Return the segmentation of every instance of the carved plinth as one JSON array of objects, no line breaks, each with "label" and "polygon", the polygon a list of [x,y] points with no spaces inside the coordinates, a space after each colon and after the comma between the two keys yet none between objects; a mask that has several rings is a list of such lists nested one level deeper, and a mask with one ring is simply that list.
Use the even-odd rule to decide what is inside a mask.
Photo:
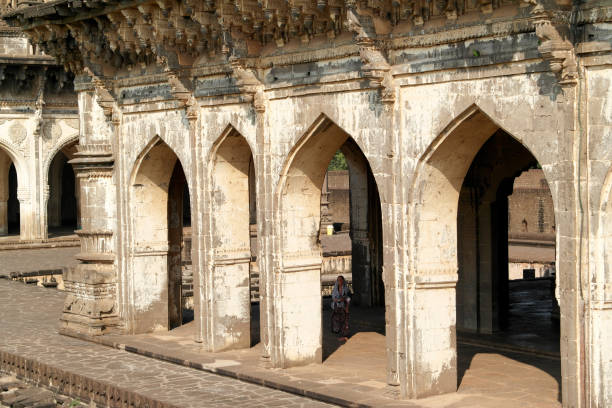
[{"label": "carved plinth", "polygon": [[119,324],[119,319],[116,306],[116,293],[115,272],[112,264],[94,263],[81,263],[64,274],[64,283],[67,294],[61,318],[61,329],[91,335],[99,335],[115,331]]},{"label": "carved plinth", "polygon": [[113,239],[113,231],[99,226],[112,225],[114,219],[108,219],[107,213],[104,209],[106,201],[112,197],[114,185],[111,181],[113,166],[113,158],[109,145],[79,145],[79,151],[70,162],[74,167],[77,176],[81,181],[79,185],[81,189],[86,189],[90,192],[88,196],[88,205],[82,208],[83,229],[77,231],[81,241],[81,250],[75,257],[82,263],[65,273],[64,279],[67,295],[61,319],[62,330],[82,333],[90,335],[99,335],[116,331],[119,325],[119,318],[116,299],[116,282],[115,259]]}]

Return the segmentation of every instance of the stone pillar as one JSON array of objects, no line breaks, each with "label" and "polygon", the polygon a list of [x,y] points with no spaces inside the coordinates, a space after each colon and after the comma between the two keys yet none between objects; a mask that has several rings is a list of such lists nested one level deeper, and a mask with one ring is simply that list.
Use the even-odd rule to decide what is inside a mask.
[{"label": "stone pillar", "polygon": [[251,258],[250,237],[249,171],[252,155],[248,143],[237,131],[230,130],[215,149],[213,156],[212,187],[210,198],[212,213],[210,219],[213,247],[213,259],[211,295],[212,327],[209,346],[212,351],[239,348],[247,348],[251,345],[250,334],[250,262]]},{"label": "stone pillar", "polygon": [[6,200],[0,200],[0,235],[7,235],[8,233],[8,207],[7,205],[8,201]]},{"label": "stone pillar", "polygon": [[478,290],[479,286],[478,281],[478,267],[477,263],[478,243],[478,228],[477,207],[472,190],[469,188],[462,188],[459,199],[458,222],[458,251],[457,249],[459,272],[457,287],[457,329],[473,332],[478,332],[478,314],[479,307]]},{"label": "stone pillar", "polygon": [[250,348],[250,286],[249,282],[250,266],[250,251],[245,247],[243,251],[223,254],[222,251],[215,251],[213,285],[213,329],[209,349],[215,352],[230,349]]},{"label": "stone pillar", "polygon": [[365,161],[354,142],[350,141],[344,144],[341,150],[346,159],[349,168],[350,222],[352,281],[355,303],[367,307],[372,306],[371,292],[370,247],[370,238],[368,232],[368,170]]},{"label": "stone pillar", "polygon": [[455,391],[457,386],[456,325],[456,311],[455,306],[456,296],[455,289],[457,276],[455,270],[418,271],[411,285],[410,294],[407,305],[409,311],[407,315],[412,316],[412,327],[408,327],[412,354],[408,359],[413,365],[413,371],[408,379],[411,383],[402,382],[402,394],[414,398],[421,398]]},{"label": "stone pillar", "polygon": [[182,167],[177,163],[172,174],[168,191],[168,254],[167,258],[168,262],[168,325],[169,331],[183,324],[182,308],[182,258],[183,236],[183,199],[186,182]]},{"label": "stone pillar", "polygon": [[493,243],[494,235],[490,203],[481,203],[477,212],[478,238],[478,287],[479,307],[479,332],[484,333],[492,333],[498,329],[497,320],[494,311],[494,307],[495,285],[493,273],[493,268],[495,260],[493,258]]},{"label": "stone pillar", "polygon": [[323,235],[327,234],[327,226],[333,225],[332,220],[332,216],[329,204],[329,194],[330,196],[328,185],[328,173],[326,172],[321,193],[321,215],[320,230],[319,234]]},{"label": "stone pillar", "polygon": [[116,190],[114,178],[114,159],[110,142],[112,132],[105,116],[97,102],[94,89],[88,84],[79,84],[81,88],[78,95],[80,124],[81,128],[79,144],[74,159],[70,161],[79,180],[82,229],[78,231],[81,242],[81,250],[76,257],[81,263],[67,271],[64,276],[64,283],[67,294],[61,319],[61,330],[96,335],[114,331],[119,325],[116,301],[116,289],[117,285],[114,247],[115,231],[117,221]]},{"label": "stone pillar", "polygon": [[33,240],[36,238],[35,229],[35,216],[30,189],[23,187],[24,188],[18,186],[17,193],[17,198],[19,202],[20,226],[20,240],[27,241]]},{"label": "stone pillar", "polygon": [[314,253],[309,255],[286,256],[283,262],[282,270],[277,277],[277,282],[282,291],[275,301],[277,313],[282,313],[279,317],[284,326],[276,329],[282,331],[279,344],[274,345],[278,348],[274,351],[276,355],[275,366],[285,368],[322,362],[321,291],[321,285],[320,280],[322,260],[321,254]]},{"label": "stone pillar", "polygon": [[[78,230],[82,228],[81,221],[81,213],[80,206],[81,208],[80,199],[80,180],[79,178],[75,176],[75,188],[76,210],[76,229]],[[75,175],[77,174],[73,165],[73,171],[75,171]]]}]

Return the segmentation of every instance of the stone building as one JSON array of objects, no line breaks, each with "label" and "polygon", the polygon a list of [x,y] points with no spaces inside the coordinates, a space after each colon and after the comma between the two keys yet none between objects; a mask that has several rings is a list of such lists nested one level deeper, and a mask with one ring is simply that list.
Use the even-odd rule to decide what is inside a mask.
[{"label": "stone building", "polygon": [[510,279],[519,279],[526,275],[524,271],[532,272],[534,277],[550,277],[555,275],[555,225],[553,201],[544,173],[541,169],[530,169],[515,179],[512,192],[508,199],[508,231]]},{"label": "stone building", "polygon": [[[66,164],[76,151],[75,146],[78,141],[79,123],[77,100],[72,86],[73,76],[56,63],[52,57],[43,54],[30,45],[21,29],[9,27],[3,22],[0,26],[0,236],[13,235],[12,241],[45,241],[48,236],[48,227],[75,227],[78,217],[75,178],[70,165]],[[3,12],[9,11],[14,5],[10,2],[3,2],[0,7]]]},{"label": "stone building", "polygon": [[177,316],[181,231],[179,220],[185,184],[189,187],[195,315],[194,338],[210,351],[250,346],[249,319],[250,224],[256,221],[262,355],[278,368],[321,362],[321,320],[319,223],[321,188],[329,161],[339,148],[346,155],[355,200],[351,200],[353,284],[364,304],[385,304],[387,382],[400,387],[401,395],[410,399],[457,390],[456,328],[492,331],[499,322],[498,286],[508,272],[508,200],[516,174],[540,165],[551,193],[556,221],[557,297],[560,304],[562,395],[564,407],[612,405],[612,276],[610,272],[612,157],[611,149],[612,9],[605,1],[440,0],[356,1],[218,1],[166,0],[129,2],[60,0],[15,10],[4,17],[11,25],[22,27],[36,45],[74,73],[80,119],[79,150],[72,161],[80,180],[82,264],[65,277],[68,294],[62,319],[63,329],[96,335],[111,332],[136,333],[169,329],[181,323]]}]

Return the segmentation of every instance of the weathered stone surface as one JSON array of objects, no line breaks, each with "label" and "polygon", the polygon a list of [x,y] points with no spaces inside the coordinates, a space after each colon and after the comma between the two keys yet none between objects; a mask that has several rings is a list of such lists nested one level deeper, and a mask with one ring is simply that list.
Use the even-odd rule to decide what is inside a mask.
[{"label": "weathered stone surface", "polygon": [[[81,181],[82,248],[62,320],[67,329],[89,333],[166,331],[170,326],[172,250],[176,244],[169,235],[171,176],[180,165],[190,192],[196,340],[211,350],[246,346],[252,227],[257,224],[257,262],[260,282],[262,355],[279,368],[321,361],[320,281],[322,261],[320,242],[321,191],[328,162],[337,150],[352,144],[363,164],[355,197],[368,196],[351,207],[369,223],[353,222],[354,277],[380,271],[359,289],[360,297],[375,302],[384,296],[387,320],[387,381],[409,398],[456,391],[457,282],[465,264],[491,271],[497,255],[492,251],[500,208],[487,207],[463,218],[461,190],[473,160],[495,134],[510,138],[539,163],[551,191],[557,229],[557,297],[560,303],[564,405],[607,406],[612,400],[609,364],[611,349],[605,336],[611,305],[608,246],[611,114],[609,25],[612,15],[609,7],[593,0],[570,7],[564,2],[378,2],[333,1],[297,4],[160,1],[135,4],[116,1],[83,3],[69,0],[12,11],[5,17],[12,25],[23,27],[34,42],[76,75],[80,124],[79,149],[72,162]],[[481,166],[478,189],[494,195],[504,177]],[[482,299],[483,330],[495,330],[495,298]],[[476,233],[463,235],[457,219],[478,221]],[[522,170],[526,155],[515,156],[499,153]],[[466,249],[482,253],[477,263],[465,259]],[[475,237],[490,246],[469,247]],[[479,282],[494,288],[494,278]]]}]

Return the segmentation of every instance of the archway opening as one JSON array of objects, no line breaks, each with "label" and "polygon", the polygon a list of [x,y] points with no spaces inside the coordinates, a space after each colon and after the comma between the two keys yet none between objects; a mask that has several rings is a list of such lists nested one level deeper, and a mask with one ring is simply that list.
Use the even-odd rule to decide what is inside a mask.
[{"label": "archway opening", "polygon": [[497,130],[479,150],[470,167],[461,188],[457,220],[459,280],[457,286],[457,328],[473,341],[475,336],[469,334],[479,333],[478,338],[520,348],[559,354],[559,330],[553,306],[556,302],[554,295],[555,228],[551,194],[539,164],[533,155],[515,139],[502,130]]},{"label": "archway opening", "polygon": [[17,235],[20,233],[19,216],[19,202],[17,198],[17,171],[11,158],[4,150],[0,149],[0,235]]},{"label": "archway opening", "polygon": [[247,348],[259,342],[259,300],[257,288],[258,274],[256,263],[256,248],[252,244],[255,240],[257,231],[256,227],[255,186],[254,165],[251,150],[245,138],[231,127],[213,149],[211,176],[211,215],[209,220],[214,251],[212,264],[213,298],[211,305],[214,331],[211,340],[210,349],[214,351],[243,348]]},{"label": "archway opening", "polygon": [[[521,370],[525,363],[531,366],[538,384],[520,376],[504,377],[504,383],[509,387],[521,387],[533,398],[545,403],[560,396],[559,328],[550,323],[553,296],[549,280],[545,291],[539,289],[525,294],[511,292],[513,284],[509,280],[509,200],[517,175],[540,166],[532,153],[478,109],[470,108],[448,126],[424,154],[414,183],[415,193],[412,242],[416,284],[415,301],[424,312],[414,317],[414,326],[420,337],[415,350],[416,365],[428,366],[435,374],[430,377],[425,373],[421,376],[424,384],[437,384],[437,393],[470,386],[473,379],[494,375],[504,376],[511,369]],[[546,310],[537,316],[549,315],[544,325],[551,329],[544,338],[534,328],[539,324],[521,315],[522,321],[511,334],[506,331],[515,315],[545,303]],[[531,353],[547,353],[541,346],[549,341],[557,348],[544,358]],[[425,395],[432,393],[431,386],[424,386],[415,393]],[[499,392],[499,384],[492,385],[490,392]],[[482,370],[483,361],[489,371]],[[538,299],[545,294],[544,302]]]},{"label": "archway opening", "polygon": [[8,235],[20,235],[20,204],[17,193],[18,189],[18,181],[17,172],[14,164],[11,164],[9,169],[8,176],[9,194],[7,204],[7,215]]},{"label": "archway opening", "polygon": [[[323,301],[323,360],[330,356],[347,340],[359,333],[364,337],[371,333],[385,334],[385,311],[384,284],[382,278],[382,226],[380,200],[377,185],[366,157],[352,138],[348,138],[335,154],[328,166],[323,185],[321,197],[321,219],[320,238],[323,254],[322,274],[321,278]],[[333,290],[338,276],[342,276],[350,288],[350,298],[348,331],[339,333],[330,332],[332,314]]]},{"label": "archway opening", "polygon": [[74,156],[77,142],[73,142],[58,151],[49,165],[48,176],[49,195],[47,201],[47,216],[48,236],[51,237],[73,234],[75,229],[80,228],[80,213],[78,201],[79,194],[78,183],[73,167],[69,162]]},{"label": "archway opening", "polygon": [[[367,347],[368,363],[385,368],[385,330],[384,287],[382,283],[382,230],[380,201],[377,186],[366,157],[352,138],[334,123],[323,117],[297,146],[291,155],[280,197],[281,212],[282,272],[279,278],[283,297],[282,314],[284,333],[282,364],[286,366],[325,361],[327,367],[353,365],[355,361],[346,361],[346,353],[335,352],[340,348],[350,349],[365,344],[378,344],[380,347]],[[333,287],[338,275],[343,275],[352,290],[349,311],[349,335],[332,333],[331,308]],[[346,198],[344,219],[349,222],[343,229],[338,220],[334,229],[334,203],[330,203],[330,183],[336,183],[338,177],[345,177],[344,183],[348,191],[342,195]],[[339,150],[347,161],[345,176],[341,176],[328,168]],[[381,381],[385,381],[385,372],[383,368],[380,372]]]},{"label": "archway opening", "polygon": [[189,264],[190,258],[185,260],[185,231],[189,232],[190,212],[185,210],[190,201],[184,199],[189,196],[187,181],[182,166],[175,153],[162,141],[157,139],[149,149],[142,154],[130,190],[130,195],[132,218],[131,262],[133,286],[134,309],[132,310],[133,332],[138,333],[175,329],[193,319],[193,312],[189,298],[190,293],[182,287],[192,283],[184,278],[191,278]]}]

